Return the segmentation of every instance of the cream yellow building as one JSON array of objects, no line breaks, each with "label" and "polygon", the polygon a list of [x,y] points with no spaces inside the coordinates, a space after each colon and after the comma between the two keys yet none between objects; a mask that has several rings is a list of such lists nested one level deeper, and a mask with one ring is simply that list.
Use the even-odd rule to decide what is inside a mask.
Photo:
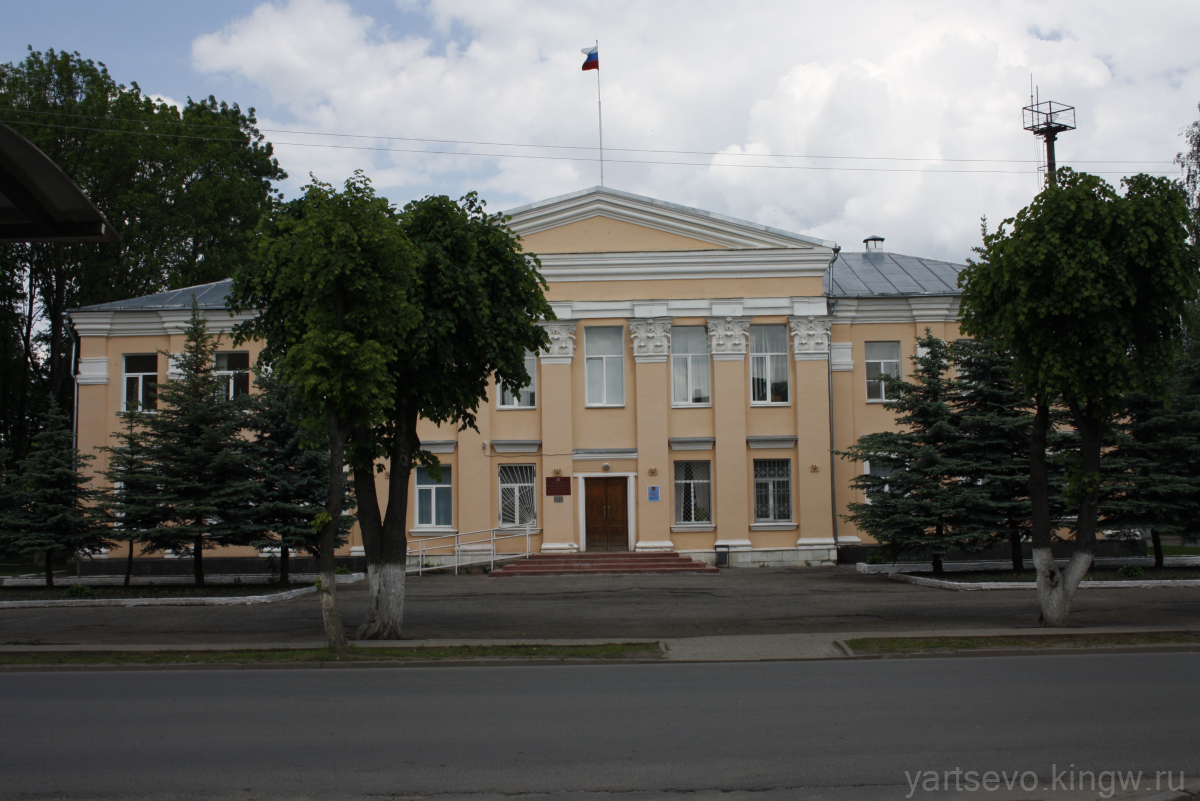
[{"label": "cream yellow building", "polygon": [[[533,527],[534,549],[542,552],[677,551],[708,561],[727,549],[731,565],[825,564],[835,559],[837,544],[859,543],[859,533],[838,517],[855,495],[849,481],[863,466],[830,456],[863,434],[892,426],[879,373],[906,370],[924,329],[946,339],[958,336],[958,265],[888,253],[874,237],[864,253],[841,253],[837,244],[611,189],[596,187],[511,210],[511,227],[540,259],[556,321],[543,323],[551,340],[547,351],[527,356],[534,384],[519,394],[493,390],[478,417],[479,432],[421,423],[421,442],[448,467],[439,483],[418,469],[410,485],[410,539],[487,529]],[[154,381],[167,380],[167,363],[156,351],[178,352],[194,294],[215,331],[227,333],[235,322],[222,307],[228,281],[78,310],[70,315],[79,339],[78,444],[86,452],[109,442],[118,409]],[[257,348],[222,348],[217,367],[230,373],[230,393],[242,392],[237,369],[254,360]],[[355,533],[346,553],[362,553]]]}]

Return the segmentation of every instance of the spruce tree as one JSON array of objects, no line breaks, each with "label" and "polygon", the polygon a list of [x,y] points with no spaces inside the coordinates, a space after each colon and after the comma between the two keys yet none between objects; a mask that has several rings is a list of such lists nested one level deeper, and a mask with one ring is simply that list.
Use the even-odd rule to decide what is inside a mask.
[{"label": "spruce tree", "polygon": [[18,474],[8,487],[4,529],[6,540],[3,550],[30,557],[44,554],[47,586],[53,586],[53,556],[59,552],[65,557],[99,550],[111,545],[106,538],[108,530],[99,520],[95,511],[89,504],[96,494],[89,486],[91,480],[83,472],[92,455],[79,454],[74,445],[74,437],[66,416],[52,403],[43,418],[43,429],[34,436],[30,454],[18,464]]},{"label": "spruce tree", "polygon": [[136,547],[153,533],[164,520],[158,497],[158,474],[147,439],[146,427],[147,413],[136,409],[119,412],[122,427],[116,434],[117,442],[116,446],[100,448],[108,454],[108,464],[104,474],[108,487],[101,491],[97,507],[107,514],[115,535],[128,542],[129,550],[127,555],[124,585],[130,587]]},{"label": "spruce tree", "polygon": [[[300,412],[295,395],[273,372],[260,367],[255,383],[258,394],[253,397],[248,426],[251,435],[247,450],[254,478],[254,497],[245,517],[254,537],[250,544],[259,549],[279,549],[279,579],[283,584],[290,580],[289,556],[294,550],[319,555],[319,532],[313,530],[313,522],[324,508],[328,494],[329,472],[329,452],[326,444],[308,441],[320,433],[300,427]],[[335,548],[343,543],[355,518],[342,513]],[[354,502],[347,495],[342,508],[350,509]],[[349,481],[343,481],[345,491],[349,492]]]},{"label": "spruce tree", "polygon": [[889,396],[899,395],[885,406],[895,413],[900,430],[867,434],[839,456],[870,464],[870,471],[856,477],[852,484],[866,493],[866,503],[850,503],[845,518],[879,541],[893,558],[912,553],[929,553],[935,574],[943,571],[943,556],[952,551],[972,551],[984,548],[991,534],[973,521],[963,491],[967,467],[957,453],[961,435],[951,405],[953,390],[949,375],[949,346],[926,330],[925,336],[918,340],[918,355],[913,358],[912,382],[885,375]]},{"label": "spruce tree", "polygon": [[1188,542],[1196,537],[1196,522],[1200,517],[1200,346],[1190,341],[1179,363],[1167,399],[1161,400],[1138,393],[1127,397],[1127,412],[1115,427],[1115,445],[1106,450],[1101,463],[1106,481],[1101,498],[1101,527],[1110,530],[1146,529],[1150,530],[1156,567],[1164,567],[1162,534],[1175,535]]},{"label": "spruce tree", "polygon": [[976,527],[994,532],[994,537],[1009,542],[1013,571],[1023,571],[1022,539],[1030,530],[1028,441],[1033,415],[1023,394],[1016,390],[1011,379],[1011,357],[998,352],[991,342],[965,339],[950,345],[951,360],[958,374],[951,382],[951,408],[955,417],[958,436],[951,449],[961,468],[964,510]]},{"label": "spruce tree", "polygon": [[196,585],[204,585],[203,550],[219,545],[247,545],[252,537],[241,518],[253,491],[247,463],[246,444],[240,433],[245,424],[243,399],[228,400],[226,382],[214,373],[217,338],[207,331],[207,324],[193,298],[192,313],[185,334],[184,351],[173,360],[173,371],[178,376],[158,386],[158,410],[146,415],[147,441],[158,478],[158,504],[164,521],[146,537],[150,549],[191,550]]}]

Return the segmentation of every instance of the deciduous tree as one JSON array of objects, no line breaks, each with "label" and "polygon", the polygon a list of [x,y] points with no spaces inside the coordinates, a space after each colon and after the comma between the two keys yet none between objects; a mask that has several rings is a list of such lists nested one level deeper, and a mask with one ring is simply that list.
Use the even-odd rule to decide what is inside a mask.
[{"label": "deciduous tree", "polygon": [[[1072,595],[1092,563],[1096,533],[1101,444],[1107,427],[1132,392],[1162,395],[1178,346],[1185,303],[1195,296],[1198,278],[1196,252],[1188,240],[1188,208],[1183,191],[1166,179],[1140,175],[1125,180],[1126,193],[1122,197],[1098,177],[1065,170],[1031,204],[984,238],[979,257],[961,276],[964,330],[1012,354],[1014,384],[1034,402],[1035,416],[1030,439],[1030,487],[1033,547],[1043,621],[1056,627],[1067,623]],[[1051,406],[1056,403],[1068,409],[1079,438],[1079,461],[1067,478],[1067,495],[1078,511],[1074,551],[1065,571],[1055,565],[1051,551],[1052,530],[1046,450]]]}]

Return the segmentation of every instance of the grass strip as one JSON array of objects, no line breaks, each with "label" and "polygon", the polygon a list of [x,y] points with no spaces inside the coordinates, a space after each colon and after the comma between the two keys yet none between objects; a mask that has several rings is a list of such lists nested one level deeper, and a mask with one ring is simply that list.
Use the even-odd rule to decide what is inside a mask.
[{"label": "grass strip", "polygon": [[96,600],[119,599],[234,597],[268,595],[304,588],[312,584],[258,584],[244,583],[226,584],[222,583],[197,587],[193,584],[174,584],[134,585],[127,588],[122,585],[102,585],[98,586],[76,585],[63,585],[52,588],[40,587],[0,587],[0,601],[61,600]]},{"label": "grass strip", "polygon": [[1108,634],[1059,634],[1012,636],[973,636],[866,638],[847,640],[847,644],[858,654],[885,654],[930,653],[987,649],[1045,649],[1068,648],[1098,648],[1116,646],[1178,644],[1200,644],[1200,632],[1132,632]]},{"label": "grass strip", "polygon": [[118,665],[216,664],[374,662],[383,661],[408,662],[430,662],[444,660],[504,659],[607,659],[656,658],[660,656],[658,643],[610,643],[612,644],[568,646],[542,645],[464,646],[393,648],[351,647],[341,653],[328,649],[282,649],[211,651],[83,651],[0,653],[0,666]]}]

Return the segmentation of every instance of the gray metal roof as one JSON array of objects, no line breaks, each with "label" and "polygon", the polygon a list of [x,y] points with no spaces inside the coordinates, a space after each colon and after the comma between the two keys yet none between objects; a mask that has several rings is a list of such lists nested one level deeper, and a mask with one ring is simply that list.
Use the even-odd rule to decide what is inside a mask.
[{"label": "gray metal roof", "polygon": [[839,253],[826,273],[824,283],[825,293],[831,297],[862,297],[940,295],[960,295],[957,282],[958,274],[967,266],[947,262],[878,251],[871,252]]},{"label": "gray metal roof", "polygon": [[191,309],[192,298],[195,297],[201,309],[225,309],[225,299],[232,285],[232,279],[226,279],[218,282],[173,290],[142,297],[92,305],[74,310],[77,311],[159,310]]},{"label": "gray metal roof", "polygon": [[[866,253],[839,253],[824,278],[825,293],[831,297],[858,297],[936,295],[958,295],[960,291],[957,286],[957,278],[964,265],[891,253],[874,251]],[[152,295],[83,307],[75,311],[158,310],[190,309],[194,295],[201,309],[225,309],[225,299],[231,287],[232,279],[159,293]]]}]

